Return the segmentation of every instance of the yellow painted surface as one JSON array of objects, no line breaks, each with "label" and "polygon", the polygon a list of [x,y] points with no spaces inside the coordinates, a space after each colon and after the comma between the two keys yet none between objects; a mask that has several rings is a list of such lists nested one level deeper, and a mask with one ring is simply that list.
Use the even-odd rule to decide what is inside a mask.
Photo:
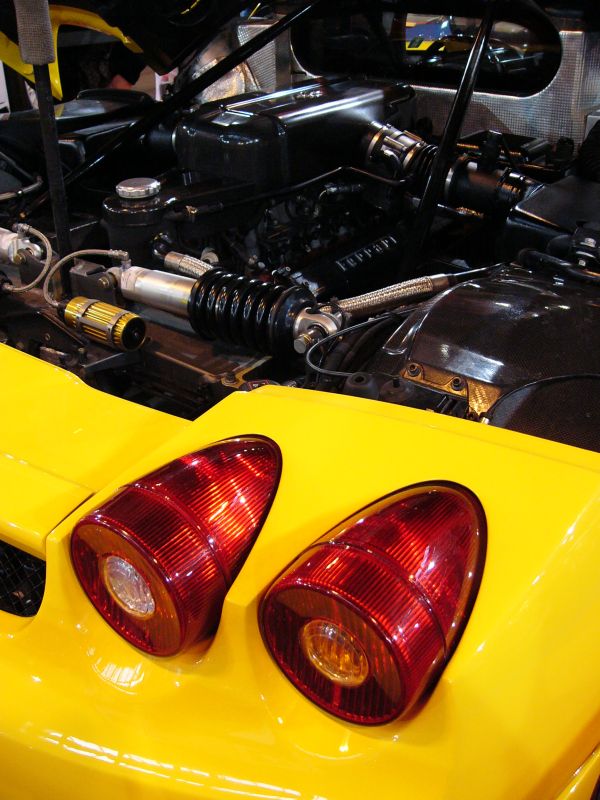
[{"label": "yellow painted surface", "polygon": [[590,800],[597,785],[600,785],[600,749],[596,749],[581,767],[576,772],[568,787],[562,792],[557,800]]},{"label": "yellow painted surface", "polygon": [[114,474],[186,426],[184,421],[109,396],[88,387],[71,374],[4,345],[0,345],[0,374],[4,376],[0,398],[0,537],[35,554],[44,554],[44,541],[48,532],[84,500],[106,484]]},{"label": "yellow painted surface", "polygon": [[[141,52],[138,46],[118,28],[112,26],[107,23],[99,16],[85,9],[58,5],[50,5],[50,11],[55,49],[57,53],[58,32],[61,26],[66,25],[88,29],[110,36],[120,41],[134,52]],[[22,75],[30,82],[34,84],[33,68],[21,60],[18,45],[9,39],[5,34],[0,32],[0,60]],[[58,100],[62,99],[62,89],[59,71],[59,65],[56,60],[49,67],[53,95]]]},{"label": "yellow painted surface", "polygon": [[[600,455],[460,420],[374,402],[279,387],[266,387],[255,392],[234,394],[194,423],[177,425],[151,452],[148,426],[129,438],[129,462],[107,484],[46,538],[47,587],[40,613],[24,625],[0,614],[0,769],[3,800],[29,798],[111,800],[166,798],[294,798],[428,800],[543,800],[560,797],[598,744],[600,719],[600,594],[599,590]],[[488,551],[482,584],[470,621],[454,655],[426,705],[410,719],[370,729],[347,724],[326,715],[291,686],[265,651],[257,626],[257,602],[269,583],[301,550],[346,517],[385,494],[417,482],[442,480],[463,483],[480,498],[488,520]],[[279,490],[262,533],[227,598],[218,632],[208,652],[163,660],[144,656],[121,639],[91,606],[73,574],[67,549],[74,521],[108,497],[118,486],[176,457],[221,439],[244,433],[272,437],[282,449],[283,469]],[[73,478],[66,410],[61,411],[58,440],[64,453],[63,473]],[[130,414],[130,405],[104,396],[96,405],[99,414],[105,401],[116,424]],[[83,404],[90,391],[76,382]],[[45,462],[49,453],[42,444],[38,463]],[[87,452],[92,473],[96,452]]]},{"label": "yellow painted surface", "polygon": [[48,532],[91,494],[89,489],[59,477],[44,469],[40,469],[10,452],[3,452],[0,444],[0,538],[35,555],[44,555],[44,541]]}]

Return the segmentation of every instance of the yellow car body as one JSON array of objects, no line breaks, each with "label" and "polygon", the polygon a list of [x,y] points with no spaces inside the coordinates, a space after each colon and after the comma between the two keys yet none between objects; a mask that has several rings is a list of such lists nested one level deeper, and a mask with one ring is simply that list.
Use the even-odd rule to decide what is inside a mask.
[{"label": "yellow car body", "polygon": [[[69,26],[89,30],[106,35],[122,43],[134,53],[140,53],[141,49],[132,38],[128,36],[119,28],[108,23],[99,15],[87,9],[74,6],[65,6],[58,4],[51,4],[49,8],[55,49],[58,53],[58,37],[61,26]],[[21,58],[18,43],[12,40],[0,30],[0,61],[6,64],[24,77],[30,83],[35,84],[35,80],[32,66],[26,63]],[[63,93],[59,67],[60,58],[49,65],[50,76],[53,96],[58,100],[63,100]],[[435,41],[414,37],[406,41],[406,49],[410,52],[420,52],[428,50]],[[409,27],[414,27],[414,23],[409,23]]]},{"label": "yellow car body", "polygon": [[[133,52],[140,52],[139,47],[118,28],[110,25],[98,15],[86,9],[56,5],[50,5],[50,13],[55,50],[58,46],[58,35],[61,27],[67,25],[94,31],[111,37],[121,42]],[[32,66],[23,62],[20,55],[18,44],[10,39],[6,34],[0,31],[0,61],[6,64],[20,74],[31,83],[35,83]],[[54,61],[49,67],[53,97],[60,101],[63,96],[58,61]]]},{"label": "yellow car body", "polygon": [[[194,422],[188,422],[99,393],[68,373],[8,347],[0,346],[2,432],[0,436],[0,538],[47,560],[46,592],[38,615],[26,620],[0,611],[0,767],[2,800],[47,799],[264,798],[271,800],[373,798],[436,800],[590,799],[600,771],[600,593],[598,589],[600,506],[600,455],[508,431],[378,402],[276,386],[232,395]],[[274,577],[307,546],[349,515],[384,495],[414,483],[443,480],[462,484],[479,496],[488,520],[488,549],[481,588],[461,642],[425,705],[409,719],[367,728],[345,723],[320,710],[287,681],[264,648],[257,621],[257,604]],[[75,522],[127,482],[179,456],[228,437],[255,433],[272,438],[282,450],[283,470],[275,500],[257,542],[227,596],[217,634],[206,652],[163,659],[145,655],[124,641],[97,613],[77,581],[69,556],[69,538]]]},{"label": "yellow car body", "polygon": [[[37,616],[24,619],[0,611],[0,764],[2,800],[80,800],[264,798],[268,800],[346,800],[356,798],[448,800],[589,800],[600,775],[600,536],[600,454],[431,413],[366,400],[279,387],[234,394],[192,423],[100,393],[64,371],[0,344],[2,431],[0,435],[0,539],[47,561],[46,593]],[[425,705],[409,719],[369,729],[343,722],[317,708],[285,679],[265,649],[258,629],[257,604],[272,580],[304,549],[339,522],[379,498],[414,483],[449,480],[470,488],[482,502],[488,522],[488,549],[481,588],[461,642]],[[73,524],[128,482],[184,454],[243,433],[273,438],[282,451],[283,471],[273,506],[253,550],[228,594],[217,634],[206,652],[163,659],[145,655],[128,644],[97,613],[77,581],[68,552]],[[115,36],[135,50],[135,43],[88,11],[52,6],[54,36],[62,24],[78,25]],[[20,61],[17,46],[1,33],[0,58],[31,80],[31,69]],[[51,65],[53,92],[62,96],[57,66]],[[407,49],[427,49],[432,42],[407,43]]]}]

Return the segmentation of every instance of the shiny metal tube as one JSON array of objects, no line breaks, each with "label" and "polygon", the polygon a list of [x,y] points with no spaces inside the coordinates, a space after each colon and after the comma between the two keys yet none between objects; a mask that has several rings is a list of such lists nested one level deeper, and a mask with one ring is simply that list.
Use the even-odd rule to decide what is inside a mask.
[{"label": "shiny metal tube", "polygon": [[171,251],[164,256],[164,266],[171,271],[195,278],[202,277],[205,273],[214,268],[214,265],[201,259],[173,251]]},{"label": "shiny metal tube", "polygon": [[158,309],[166,311],[177,316],[186,318],[188,314],[188,305],[192,289],[196,282],[194,278],[154,270],[150,270],[138,267],[131,267],[121,270],[118,274],[120,290],[124,298]]},{"label": "shiny metal tube", "polygon": [[[419,297],[435,294],[446,289],[451,285],[449,277],[445,275],[433,275],[409,280],[355,297],[341,300],[336,304],[336,309],[354,316],[365,316],[380,311],[391,309]],[[330,314],[333,310],[332,306],[325,306],[320,309]]]}]

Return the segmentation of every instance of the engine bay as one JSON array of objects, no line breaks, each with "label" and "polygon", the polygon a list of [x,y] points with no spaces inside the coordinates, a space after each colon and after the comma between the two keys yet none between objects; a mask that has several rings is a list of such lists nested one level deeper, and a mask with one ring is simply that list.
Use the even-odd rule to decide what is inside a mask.
[{"label": "engine bay", "polygon": [[[47,193],[39,193],[40,145],[37,112],[14,114],[0,129],[0,341],[72,372],[94,388],[186,418],[195,419],[232,391],[251,391],[267,383],[339,393],[455,416],[600,451],[600,304],[597,297],[600,278],[600,185],[583,172],[558,130],[554,142],[484,130],[465,137],[434,135],[417,113],[417,90],[403,81],[360,77],[309,78],[274,92],[256,91],[219,101],[197,104],[189,86],[178,104],[162,109],[133,92],[95,91],[66,104],[57,118],[62,165],[69,164],[68,252],[60,242]],[[117,154],[107,158],[117,136],[124,142]]]}]

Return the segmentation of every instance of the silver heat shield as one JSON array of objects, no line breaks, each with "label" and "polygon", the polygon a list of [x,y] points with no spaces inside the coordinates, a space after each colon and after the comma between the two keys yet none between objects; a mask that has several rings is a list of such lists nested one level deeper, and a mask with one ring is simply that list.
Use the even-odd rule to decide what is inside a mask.
[{"label": "silver heat shield", "polygon": [[[289,33],[285,33],[259,51],[248,59],[248,65],[259,87],[266,92],[273,92],[289,84],[290,80],[290,44]],[[244,45],[255,36],[271,27],[278,19],[266,21],[249,21],[238,25],[236,29],[237,37],[240,45]]]},{"label": "silver heat shield", "polygon": [[[464,136],[479,130],[494,130],[537,138],[546,138],[552,141],[564,136],[572,138],[577,143],[581,143],[585,135],[586,117],[600,105],[600,33],[570,30],[560,32],[562,47],[562,59],[558,72],[548,87],[536,94],[525,97],[495,94],[486,92],[475,92],[462,131]],[[417,85],[417,117],[430,117],[437,133],[441,132],[449,112],[455,90]]]}]

